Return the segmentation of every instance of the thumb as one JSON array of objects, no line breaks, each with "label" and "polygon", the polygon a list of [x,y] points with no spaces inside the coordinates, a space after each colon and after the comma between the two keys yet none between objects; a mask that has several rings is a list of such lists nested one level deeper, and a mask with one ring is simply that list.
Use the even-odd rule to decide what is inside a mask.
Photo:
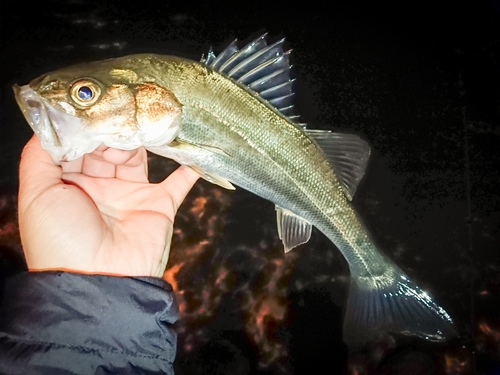
[{"label": "thumb", "polygon": [[61,184],[62,172],[61,167],[55,164],[48,152],[42,149],[40,142],[37,136],[33,135],[22,151],[19,170],[19,204],[21,209],[30,204],[32,200],[42,192],[51,187],[56,185]]},{"label": "thumb", "polygon": [[172,173],[162,182],[160,184],[168,193],[172,199],[175,212],[176,213],[178,208],[182,203],[185,198],[200,176],[192,169],[187,166],[181,166]]}]

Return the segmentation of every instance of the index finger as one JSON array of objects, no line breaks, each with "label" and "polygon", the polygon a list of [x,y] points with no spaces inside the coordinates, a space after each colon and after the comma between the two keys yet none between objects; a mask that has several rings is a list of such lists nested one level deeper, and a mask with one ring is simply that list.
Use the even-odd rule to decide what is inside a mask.
[{"label": "index finger", "polygon": [[109,149],[104,152],[104,157],[108,160],[113,160],[117,164],[116,169],[116,177],[124,181],[148,183],[148,162],[146,149],[142,147],[138,149],[129,151],[122,151],[113,149]]}]

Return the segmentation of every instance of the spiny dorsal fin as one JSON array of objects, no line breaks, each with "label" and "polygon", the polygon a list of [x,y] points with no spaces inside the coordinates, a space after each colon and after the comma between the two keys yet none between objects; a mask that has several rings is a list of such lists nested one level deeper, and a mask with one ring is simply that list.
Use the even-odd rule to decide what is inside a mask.
[{"label": "spiny dorsal fin", "polygon": [[350,200],[352,200],[357,187],[365,172],[370,153],[370,145],[355,134],[334,133],[330,131],[320,130],[305,129],[306,134],[313,139],[323,152],[329,162],[339,178],[346,197]]},{"label": "spiny dorsal fin", "polygon": [[267,106],[279,112],[291,122],[304,129],[305,124],[298,122],[298,116],[293,113],[293,80],[290,76],[291,65],[289,63],[289,56],[291,51],[283,51],[284,38],[268,46],[265,33],[241,49],[237,49],[236,39],[217,56],[216,56],[211,48],[206,57],[202,57],[201,62],[207,66],[229,77],[242,87],[258,95]]}]

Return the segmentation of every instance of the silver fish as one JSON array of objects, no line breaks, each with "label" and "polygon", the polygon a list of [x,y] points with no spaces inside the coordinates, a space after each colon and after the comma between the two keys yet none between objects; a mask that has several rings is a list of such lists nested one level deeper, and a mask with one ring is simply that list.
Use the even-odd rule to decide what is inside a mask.
[{"label": "silver fish", "polygon": [[150,151],[191,167],[207,180],[228,189],[234,189],[233,183],[275,203],[279,236],[287,251],[309,240],[313,224],[336,245],[348,262],[351,276],[350,292],[344,317],[344,340],[355,347],[387,331],[407,335],[414,335],[433,341],[441,341],[454,334],[452,319],[430,296],[411,281],[408,276],[378,249],[350,202],[364,173],[370,152],[369,144],[355,135],[308,129],[293,114],[293,90],[290,76],[289,53],[283,50],[284,40],[268,45],[264,34],[241,49],[233,42],[217,56],[212,50],[200,62],[169,56],[142,54],[77,65],[45,74],[23,87],[14,87],[17,100],[26,118],[56,162],[75,159],[93,150],[102,143],[114,148],[129,149],[144,146]]}]

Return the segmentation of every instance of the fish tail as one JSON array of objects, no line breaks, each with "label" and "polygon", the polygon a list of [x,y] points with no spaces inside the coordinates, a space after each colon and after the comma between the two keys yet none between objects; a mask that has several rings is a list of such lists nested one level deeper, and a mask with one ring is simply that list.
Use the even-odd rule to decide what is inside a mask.
[{"label": "fish tail", "polygon": [[350,347],[356,347],[377,339],[384,332],[416,336],[432,341],[442,341],[456,335],[452,320],[445,310],[434,302],[431,296],[414,284],[396,265],[388,268],[387,274],[376,277],[364,277],[351,270],[351,286],[344,321],[344,340]]}]

